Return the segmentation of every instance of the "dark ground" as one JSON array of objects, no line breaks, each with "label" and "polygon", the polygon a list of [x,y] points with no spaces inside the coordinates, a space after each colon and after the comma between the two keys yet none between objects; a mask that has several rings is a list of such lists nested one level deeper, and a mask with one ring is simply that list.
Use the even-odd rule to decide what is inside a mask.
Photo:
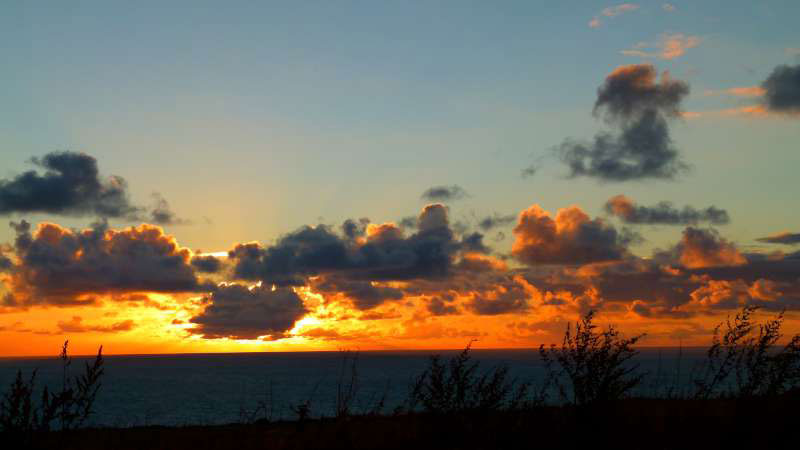
[{"label": "dark ground", "polygon": [[[771,399],[697,401],[693,400],[633,399],[591,407],[546,407],[524,412],[483,414],[475,413],[439,416],[420,414],[332,419],[240,425],[169,427],[145,427],[114,429],[88,429],[65,433],[54,432],[36,435],[33,439],[33,448],[84,449],[192,449],[336,449],[345,448],[372,449],[376,448],[403,449],[435,448],[440,449],[604,448],[623,449],[800,449],[800,395],[795,394]],[[6,435],[2,449],[18,447]]]}]

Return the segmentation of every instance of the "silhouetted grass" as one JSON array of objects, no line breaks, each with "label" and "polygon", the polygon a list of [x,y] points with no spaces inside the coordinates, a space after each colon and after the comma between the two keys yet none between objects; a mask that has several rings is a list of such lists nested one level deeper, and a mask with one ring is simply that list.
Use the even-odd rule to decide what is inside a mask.
[{"label": "silhouetted grass", "polygon": [[63,432],[77,429],[84,425],[91,414],[104,371],[101,345],[93,364],[86,363],[84,374],[70,378],[68,371],[73,361],[68,354],[68,341],[64,341],[59,357],[62,367],[62,382],[61,389],[53,392],[45,385],[37,403],[36,398],[36,373],[35,369],[27,380],[23,377],[22,372],[18,371],[15,380],[0,402],[0,431],[6,443],[20,447],[29,446],[32,440],[33,433],[43,433],[54,429]]}]

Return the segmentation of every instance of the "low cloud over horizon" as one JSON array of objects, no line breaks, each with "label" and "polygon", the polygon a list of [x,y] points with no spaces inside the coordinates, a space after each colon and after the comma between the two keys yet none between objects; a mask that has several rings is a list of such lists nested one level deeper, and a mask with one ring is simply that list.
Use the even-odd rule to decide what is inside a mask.
[{"label": "low cloud over horizon", "polygon": [[[748,253],[713,228],[699,228],[697,224],[723,225],[730,222],[726,211],[714,207],[677,209],[669,201],[642,207],[621,194],[606,202],[605,211],[626,224],[686,225],[677,243],[640,257],[632,249],[643,236],[599,217],[593,218],[576,205],[561,208],[553,215],[536,203],[514,215],[489,215],[471,227],[455,229],[446,206],[435,203],[423,206],[410,232],[396,224],[347,219],[340,228],[322,224],[303,226],[268,245],[257,242],[236,243],[224,257],[191,252],[157,226],[147,224],[115,230],[103,222],[79,231],[48,223],[11,222],[17,240],[3,249],[0,279],[7,290],[1,311],[6,314],[43,308],[79,310],[114,306],[161,311],[184,339],[275,342],[357,340],[363,342],[410,339],[454,339],[474,333],[471,323],[482,316],[488,326],[496,320],[514,320],[515,326],[502,326],[509,343],[557,335],[558,327],[593,309],[639,329],[664,325],[660,320],[685,320],[699,330],[707,318],[751,304],[772,311],[800,311],[800,253]],[[55,330],[30,330],[36,333],[132,333],[139,329],[141,320],[113,314],[111,321],[87,323],[78,316],[58,322]],[[511,248],[485,243],[481,231],[513,225]],[[795,234],[787,233],[757,240],[770,243],[796,244]],[[634,110],[642,105],[622,98],[613,101],[614,108]]]}]

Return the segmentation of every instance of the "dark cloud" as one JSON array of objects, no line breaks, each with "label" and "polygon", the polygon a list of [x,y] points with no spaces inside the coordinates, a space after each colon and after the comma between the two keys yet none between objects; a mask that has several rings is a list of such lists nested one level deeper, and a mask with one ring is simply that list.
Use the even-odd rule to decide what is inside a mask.
[{"label": "dark cloud", "polygon": [[154,205],[145,218],[147,221],[160,225],[185,225],[190,223],[189,221],[179,218],[171,209],[169,204],[161,194],[155,193],[152,196],[154,201]]},{"label": "dark cloud", "polygon": [[691,318],[695,315],[693,312],[683,310],[673,307],[650,303],[640,300],[634,300],[628,307],[629,311],[643,318],[662,318],[685,319]]},{"label": "dark cloud", "polygon": [[101,178],[96,158],[86,154],[68,151],[50,153],[41,158],[34,158],[30,161],[44,172],[31,170],[9,179],[0,179],[0,214],[29,213],[43,213],[70,216],[93,216],[137,221],[141,220],[162,225],[189,224],[189,222],[176,216],[165,199],[158,193],[153,194],[154,203],[152,208],[139,207],[131,203],[126,179],[118,176]]},{"label": "dark cloud", "polygon": [[187,330],[191,333],[201,335],[207,339],[229,338],[234,339],[254,339],[264,336],[269,336],[270,341],[286,337],[286,333],[293,328],[295,323],[308,312],[299,296],[291,288],[279,288],[275,290],[266,286],[249,289],[243,285],[232,284],[220,287],[207,298],[208,304],[203,312],[191,318],[190,322],[198,325]]},{"label": "dark cloud", "polygon": [[619,237],[619,242],[622,246],[627,247],[639,245],[647,241],[639,232],[628,227],[623,227],[618,231]]},{"label": "dark cloud", "polygon": [[514,275],[502,261],[492,257],[473,253],[464,255],[453,268],[449,277],[441,279],[419,279],[404,285],[403,290],[407,297],[420,297],[428,301],[427,310],[434,315],[456,314],[460,312],[457,304],[461,303],[471,313],[479,315],[494,315],[512,313],[520,313],[530,310],[531,288],[524,279]]},{"label": "dark cloud", "polygon": [[618,195],[608,200],[605,206],[606,212],[618,217],[628,224],[651,224],[674,225],[689,225],[701,222],[708,222],[715,225],[727,224],[730,220],[727,211],[712,206],[699,210],[687,205],[682,209],[677,209],[669,202],[664,201],[650,207],[638,205],[630,199],[622,195]]},{"label": "dark cloud", "polygon": [[393,224],[371,225],[367,228],[366,239],[356,241],[341,237],[326,226],[305,226],[294,232],[284,236],[273,246],[263,247],[254,243],[238,245],[228,253],[235,264],[234,273],[237,278],[247,280],[258,280],[282,286],[305,284],[305,277],[322,274],[336,273],[354,280],[358,279],[371,281],[442,277],[448,274],[455,255],[461,247],[449,225],[446,208],[438,204],[425,206],[417,221],[417,232],[406,237],[401,229]]},{"label": "dark cloud", "polygon": [[507,268],[504,264],[499,262],[493,258],[482,255],[471,254],[467,254],[462,256],[456,266],[461,273],[476,272],[489,272],[496,271],[498,267]]},{"label": "dark cloud", "polygon": [[451,186],[435,186],[428,189],[422,193],[421,197],[423,200],[443,202],[452,201],[462,199],[469,196],[464,189],[457,185],[453,185]]},{"label": "dark cloud", "polygon": [[771,111],[783,113],[800,113],[800,65],[792,66],[782,65],[775,68],[766,80],[762,83],[762,87],[765,91],[764,100],[766,107]]},{"label": "dark cloud", "polygon": [[478,223],[479,228],[484,231],[488,231],[495,228],[512,224],[516,220],[517,216],[516,214],[502,215],[496,213],[481,219]]},{"label": "dark cloud", "polygon": [[483,243],[483,237],[484,237],[481,233],[475,232],[462,236],[461,243],[461,249],[468,252],[487,253],[491,253],[491,249]]},{"label": "dark cloud", "polygon": [[554,220],[536,204],[520,214],[518,223],[514,229],[515,239],[512,249],[512,255],[519,261],[530,265],[541,264],[578,264],[602,261],[619,260],[627,253],[628,238],[600,219],[591,219],[580,208],[572,207],[559,210]]},{"label": "dark cloud", "polygon": [[648,305],[656,307],[662,315],[691,301],[690,293],[702,283],[692,278],[691,274],[662,265],[649,259],[631,257],[619,261],[586,265],[577,270],[561,267],[552,267],[547,270],[536,270],[526,271],[523,275],[527,281],[542,291],[555,293],[547,300],[547,304],[558,305],[569,305],[569,299],[579,299],[592,295],[607,303],[626,303],[645,299]]},{"label": "dark cloud", "polygon": [[569,139],[558,146],[556,150],[562,161],[569,166],[571,177],[586,176],[605,181],[624,181],[651,178],[671,179],[689,167],[679,159],[678,151],[673,147],[666,120],[651,111],[622,129],[621,134],[599,133],[592,142],[581,142]]},{"label": "dark cloud", "polygon": [[345,220],[341,227],[343,235],[347,238],[351,240],[364,236],[366,232],[366,228],[370,221],[368,218],[360,218],[357,222],[351,219]]},{"label": "dark cloud", "polygon": [[800,244],[800,233],[793,233],[786,232],[766,237],[756,239],[757,241],[766,243],[779,244],[793,245]]},{"label": "dark cloud", "polygon": [[112,176],[107,179],[101,179],[95,158],[85,154],[65,151],[49,153],[42,158],[32,158],[32,163],[44,170],[43,174],[33,171],[28,171],[9,179],[0,180],[0,214],[23,213],[44,213],[79,216],[92,215],[117,218],[129,217],[138,213],[139,209],[130,204],[126,180],[117,176]]},{"label": "dark cloud", "polygon": [[427,304],[427,308],[430,313],[435,316],[456,315],[460,313],[457,307],[453,304],[449,304],[442,298],[437,296],[430,299]]},{"label": "dark cloud", "polygon": [[522,178],[526,178],[534,176],[538,171],[539,170],[539,166],[537,164],[533,164],[521,170],[521,174]]},{"label": "dark cloud", "polygon": [[584,142],[568,139],[556,147],[557,156],[570,168],[570,176],[586,176],[605,181],[623,181],[652,178],[671,179],[689,167],[680,159],[679,152],[674,147],[669,133],[668,120],[679,116],[681,100],[690,92],[686,82],[671,79],[666,72],[658,82],[656,69],[651,65],[632,65],[618,68],[608,76],[605,82],[598,90],[598,96],[593,109],[594,115],[601,115],[609,125],[619,127],[616,133],[599,132],[591,142]]},{"label": "dark cloud", "polygon": [[494,315],[525,312],[529,310],[529,304],[530,294],[526,291],[524,286],[518,283],[510,282],[504,284],[501,289],[492,290],[477,294],[467,303],[467,307],[474,313],[480,315]]},{"label": "dark cloud", "polygon": [[400,227],[404,228],[405,229],[415,229],[417,224],[417,217],[413,216],[408,216],[401,218],[399,222]]},{"label": "dark cloud", "polygon": [[13,263],[10,258],[7,257],[1,253],[0,254],[0,272],[4,272],[9,270],[13,267]]},{"label": "dark cloud", "polygon": [[604,83],[598,90],[598,95],[593,109],[594,114],[604,114],[607,121],[612,122],[627,122],[642,116],[650,112],[655,111],[666,116],[676,117],[681,113],[680,104],[682,100],[689,92],[689,85],[682,81],[672,79],[666,73],[662,76],[661,81],[657,82],[657,72],[654,66],[646,64],[622,66],[618,68],[607,77]]},{"label": "dark cloud", "polygon": [[218,258],[211,255],[204,256],[196,256],[191,259],[191,264],[198,272],[209,273],[215,273],[219,272],[222,267],[222,261]]},{"label": "dark cloud", "polygon": [[530,333],[531,335],[550,334],[560,335],[569,327],[574,325],[570,322],[562,317],[557,316],[545,320],[533,322],[511,322],[507,324],[507,327],[512,330],[517,332],[522,331]]},{"label": "dark cloud", "polygon": [[403,291],[397,288],[375,285],[371,282],[357,280],[355,281],[340,277],[333,276],[322,279],[313,283],[314,290],[319,293],[328,294],[341,295],[352,301],[354,307],[359,310],[367,310],[379,306],[388,301],[403,299]]},{"label": "dark cloud", "polygon": [[80,231],[67,229],[55,224],[41,223],[33,234],[29,223],[23,222],[10,224],[16,231],[15,252],[19,262],[11,269],[8,284],[13,294],[15,306],[46,303],[61,304],[92,303],[96,294],[136,292],[182,292],[197,291],[202,289],[189,262],[190,250],[180,247],[172,237],[165,235],[159,227],[145,224],[120,230],[109,229],[105,223],[97,223],[90,229]]}]

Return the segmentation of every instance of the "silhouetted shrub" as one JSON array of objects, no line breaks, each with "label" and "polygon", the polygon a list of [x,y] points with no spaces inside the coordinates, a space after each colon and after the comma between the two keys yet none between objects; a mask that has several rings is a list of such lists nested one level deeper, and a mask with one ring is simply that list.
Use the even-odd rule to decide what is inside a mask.
[{"label": "silhouetted shrub", "polygon": [[86,363],[84,374],[71,378],[67,374],[72,361],[67,351],[69,341],[65,341],[59,356],[62,363],[62,384],[60,392],[52,392],[45,386],[38,404],[34,401],[36,374],[35,369],[27,381],[23,377],[22,372],[18,371],[15,380],[3,397],[0,403],[0,430],[8,435],[13,435],[16,440],[35,431],[47,431],[51,429],[53,421],[57,423],[60,430],[69,430],[81,427],[93,412],[92,408],[101,383],[100,379],[104,372],[101,345],[93,364]]},{"label": "silhouetted shrub", "polygon": [[463,351],[445,363],[439,355],[431,356],[428,368],[419,375],[413,382],[409,396],[409,409],[413,411],[420,405],[425,412],[431,413],[444,414],[468,411],[479,411],[486,412],[517,409],[526,402],[529,385],[525,383],[518,385],[508,377],[508,366],[496,367],[480,375],[478,373],[479,364],[470,360],[471,342]]},{"label": "silhouetted shrub", "polygon": [[562,398],[577,405],[616,400],[624,397],[642,381],[644,375],[636,373],[639,365],[629,361],[639,353],[632,348],[644,335],[625,339],[613,326],[609,326],[605,331],[597,332],[597,326],[592,323],[595,312],[591,310],[577,323],[574,336],[568,324],[560,349],[554,343],[548,348],[543,345],[538,349],[547,372],[547,384],[555,384]]},{"label": "silhouetted shrub", "polygon": [[[715,326],[712,344],[708,351],[703,376],[695,380],[696,390],[695,396],[699,398],[708,398],[717,396],[746,397],[779,395],[793,388],[800,386],[800,334],[795,335],[784,347],[778,349],[777,344],[782,336],[780,331],[784,318],[783,311],[774,318],[762,324],[755,323],[752,316],[759,309],[756,305],[745,306],[734,318]],[[721,334],[720,330],[725,324],[725,332]]]},{"label": "silhouetted shrub", "polygon": [[[27,382],[23,377],[22,372],[18,370],[15,380],[4,395],[0,407],[0,427],[3,432],[26,434],[34,430],[39,427],[39,415],[33,402],[33,398],[35,387],[36,371],[34,370]],[[45,399],[48,397],[45,392]]]}]

